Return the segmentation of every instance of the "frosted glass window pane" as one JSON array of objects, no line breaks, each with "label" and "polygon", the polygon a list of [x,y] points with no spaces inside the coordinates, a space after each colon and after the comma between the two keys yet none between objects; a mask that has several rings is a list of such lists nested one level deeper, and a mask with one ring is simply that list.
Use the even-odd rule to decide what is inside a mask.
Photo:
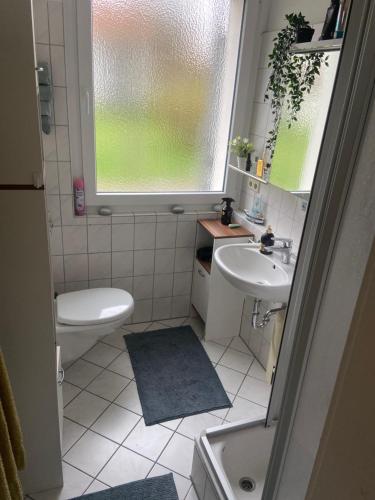
[{"label": "frosted glass window pane", "polygon": [[340,52],[329,52],[328,68],[324,64],[321,68],[320,74],[316,79],[310,94],[306,94],[305,98],[297,117],[297,121],[288,129],[286,118],[282,116],[273,159],[270,182],[275,185],[289,191],[306,191],[310,193],[314,176],[331,97]]},{"label": "frosted glass window pane", "polygon": [[232,4],[243,6],[239,0],[92,0],[93,33],[93,64],[97,192],[190,192],[221,191],[223,187],[236,62],[231,59],[229,72],[228,54],[235,44],[238,51],[240,25],[236,26],[237,34],[232,36],[231,12]]}]

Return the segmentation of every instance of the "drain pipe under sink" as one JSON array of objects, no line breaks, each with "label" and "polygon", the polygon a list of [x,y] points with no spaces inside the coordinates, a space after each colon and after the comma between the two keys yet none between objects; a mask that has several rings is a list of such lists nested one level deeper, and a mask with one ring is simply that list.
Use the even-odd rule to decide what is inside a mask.
[{"label": "drain pipe under sink", "polygon": [[261,303],[261,299],[254,298],[253,309],[251,319],[252,326],[254,329],[263,328],[270,322],[271,316],[275,314],[280,311],[286,310],[286,304],[281,306],[282,307],[274,308],[270,309],[265,312],[260,322],[258,322],[258,318],[260,314],[259,307]]}]

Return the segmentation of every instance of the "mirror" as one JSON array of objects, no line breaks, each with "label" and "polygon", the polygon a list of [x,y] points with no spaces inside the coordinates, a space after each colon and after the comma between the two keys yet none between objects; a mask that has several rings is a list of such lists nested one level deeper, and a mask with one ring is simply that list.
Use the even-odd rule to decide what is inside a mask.
[{"label": "mirror", "polygon": [[[269,182],[274,185],[292,193],[308,198],[312,185],[329,107],[338,63],[340,55],[339,51],[324,53],[329,57],[328,66],[322,65],[320,73],[316,78],[310,93],[306,95],[297,116],[297,120],[289,129],[285,116],[282,111]],[[304,57],[297,54],[296,57]]]}]

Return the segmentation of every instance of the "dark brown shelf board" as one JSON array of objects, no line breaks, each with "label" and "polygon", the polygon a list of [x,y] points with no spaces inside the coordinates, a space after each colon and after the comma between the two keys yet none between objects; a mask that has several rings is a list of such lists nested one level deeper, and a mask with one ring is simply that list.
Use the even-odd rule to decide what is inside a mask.
[{"label": "dark brown shelf board", "polygon": [[204,261],[200,259],[197,259],[198,261],[205,270],[210,274],[211,272],[211,262],[207,261]]},{"label": "dark brown shelf board", "polygon": [[245,228],[241,226],[241,227],[232,229],[225,225],[221,224],[220,220],[216,219],[198,219],[198,223],[208,232],[216,239],[228,238],[243,237],[249,237],[254,235]]}]

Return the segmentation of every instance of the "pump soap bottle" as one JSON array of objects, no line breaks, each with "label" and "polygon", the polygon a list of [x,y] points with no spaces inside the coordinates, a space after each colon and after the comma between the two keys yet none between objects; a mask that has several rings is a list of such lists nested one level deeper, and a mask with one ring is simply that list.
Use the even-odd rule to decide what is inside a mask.
[{"label": "pump soap bottle", "polygon": [[235,201],[233,198],[228,197],[226,198],[222,198],[222,202],[226,204],[225,205],[222,209],[221,216],[221,223],[227,226],[232,223],[231,222],[233,212],[233,208],[231,207],[231,203]]}]

